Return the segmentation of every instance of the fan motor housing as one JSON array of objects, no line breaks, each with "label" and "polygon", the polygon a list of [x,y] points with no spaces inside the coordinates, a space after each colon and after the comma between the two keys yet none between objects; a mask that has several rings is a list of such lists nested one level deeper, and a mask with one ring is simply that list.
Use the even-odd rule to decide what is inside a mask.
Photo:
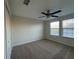
[{"label": "fan motor housing", "polygon": [[29,4],[30,0],[24,0],[24,4],[27,5]]}]

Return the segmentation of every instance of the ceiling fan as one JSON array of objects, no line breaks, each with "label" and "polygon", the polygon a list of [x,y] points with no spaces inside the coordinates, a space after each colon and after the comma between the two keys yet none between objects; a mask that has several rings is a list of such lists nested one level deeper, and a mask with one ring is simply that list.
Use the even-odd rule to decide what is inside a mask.
[{"label": "ceiling fan", "polygon": [[24,0],[24,4],[27,5],[30,3],[30,0]]},{"label": "ceiling fan", "polygon": [[45,15],[37,18],[39,18],[48,17],[46,18],[53,17],[60,17],[53,14],[56,14],[61,12],[61,10],[57,10],[57,11],[51,13],[50,10],[46,10],[46,12],[41,12],[41,14]]}]

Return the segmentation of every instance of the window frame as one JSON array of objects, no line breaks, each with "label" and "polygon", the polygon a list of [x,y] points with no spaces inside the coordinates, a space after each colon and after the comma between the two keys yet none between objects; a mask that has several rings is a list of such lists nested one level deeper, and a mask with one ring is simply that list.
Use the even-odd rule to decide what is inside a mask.
[{"label": "window frame", "polygon": [[[68,19],[63,19],[65,20],[61,20],[51,21],[49,23],[49,34],[50,36],[54,36],[64,38],[73,39],[74,37],[73,38],[69,37],[64,37],[63,34],[63,21],[66,20],[70,20]],[[59,21],[59,35],[51,35],[50,32],[50,23],[55,22],[56,22]],[[73,19],[75,18],[70,18]]]},{"label": "window frame", "polygon": [[[58,35],[51,35],[51,29],[49,24],[49,26],[50,30],[49,28],[50,32],[49,32],[51,36],[59,36],[60,35],[60,24],[59,26],[59,30],[58,28],[59,32],[58,30]],[[59,24],[61,23],[58,21],[53,21],[51,22],[50,23],[50,24],[54,22],[59,22]]]},{"label": "window frame", "polygon": [[[63,21],[65,20],[60,21],[62,22],[62,29],[61,27],[62,31],[62,36],[60,37],[68,38],[72,38],[73,40],[74,36],[73,38],[71,37],[67,37],[63,36]],[[69,19],[64,19],[67,20],[71,20]],[[73,20],[75,19],[73,18],[72,18]],[[74,29],[74,28],[73,27],[73,29]],[[74,34],[73,33],[73,35],[74,35]]]}]

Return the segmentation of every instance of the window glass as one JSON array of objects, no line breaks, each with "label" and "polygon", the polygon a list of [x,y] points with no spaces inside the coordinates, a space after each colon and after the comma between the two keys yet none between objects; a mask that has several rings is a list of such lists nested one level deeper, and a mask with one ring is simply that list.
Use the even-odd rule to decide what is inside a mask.
[{"label": "window glass", "polygon": [[59,21],[55,21],[57,22],[51,22],[50,25],[50,35],[54,35],[58,36],[59,34]]},{"label": "window glass", "polygon": [[63,36],[66,37],[74,38],[74,24],[73,19],[67,19],[69,20],[65,20],[62,22],[63,30]]}]

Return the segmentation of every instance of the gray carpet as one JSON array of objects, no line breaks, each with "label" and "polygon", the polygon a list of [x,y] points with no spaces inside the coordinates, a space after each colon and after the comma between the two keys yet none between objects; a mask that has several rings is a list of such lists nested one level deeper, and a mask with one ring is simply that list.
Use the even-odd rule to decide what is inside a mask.
[{"label": "gray carpet", "polygon": [[74,49],[71,47],[60,44],[49,40],[40,40],[35,42],[34,42],[27,44],[26,44],[19,46],[13,48],[12,50],[11,59],[74,59]]}]

